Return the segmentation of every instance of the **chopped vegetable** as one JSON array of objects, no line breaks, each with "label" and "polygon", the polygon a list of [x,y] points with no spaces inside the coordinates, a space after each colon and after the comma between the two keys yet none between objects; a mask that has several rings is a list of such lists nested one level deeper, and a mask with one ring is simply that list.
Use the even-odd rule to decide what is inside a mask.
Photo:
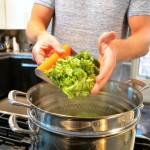
[{"label": "chopped vegetable", "polygon": [[90,92],[96,80],[96,75],[98,74],[99,70],[99,63],[96,59],[91,57],[89,51],[87,50],[80,50],[82,51],[78,54],[74,56],[68,56],[62,59],[63,58],[59,58],[57,63],[50,69],[45,71],[45,73],[50,80],[55,83],[58,87],[62,89],[63,92],[67,95],[69,99],[80,96],[87,96]]},{"label": "chopped vegetable", "polygon": [[51,67],[55,65],[59,58],[63,58],[67,56],[68,56],[73,53],[73,51],[71,47],[69,46],[71,45],[66,44],[61,47],[66,51],[62,54],[59,54],[55,52],[53,55],[52,55],[45,61],[39,66],[38,67],[37,69],[42,71],[49,70]]}]

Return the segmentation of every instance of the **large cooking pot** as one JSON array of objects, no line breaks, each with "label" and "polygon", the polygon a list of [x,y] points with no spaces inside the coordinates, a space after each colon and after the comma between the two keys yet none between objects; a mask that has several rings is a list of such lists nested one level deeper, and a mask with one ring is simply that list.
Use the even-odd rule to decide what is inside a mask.
[{"label": "large cooking pot", "polygon": [[[136,118],[131,125],[125,128],[127,129],[116,129],[117,130],[119,130],[118,134],[110,136],[98,137],[93,137],[91,136],[90,138],[86,137],[81,137],[79,133],[79,137],[70,136],[69,134],[67,135],[62,135],[58,133],[54,133],[45,128],[46,127],[41,126],[35,122],[29,117],[21,116],[15,114],[9,117],[9,124],[13,131],[14,131],[18,133],[29,134],[31,135],[31,150],[133,150],[134,148],[135,136],[136,132],[135,127],[139,119],[140,115],[140,111],[135,112],[137,113],[135,117]],[[29,130],[24,129],[20,128],[17,124],[17,118],[21,118],[19,117],[27,118],[28,122]],[[100,132],[105,134],[105,132]],[[91,134],[93,134],[92,132],[91,130]],[[114,132],[116,131],[115,130],[114,128]]]},{"label": "large cooking pot", "polygon": [[[33,135],[32,136],[32,140],[34,136],[37,141],[33,144],[36,149],[42,149],[41,146],[45,149],[58,149],[69,150],[76,149],[77,146],[81,147],[77,149],[87,149],[85,145],[93,146],[90,148],[93,150],[100,150],[102,145],[106,150],[112,149],[111,150],[121,149],[124,150],[132,150],[134,146],[135,132],[135,127],[138,122],[140,118],[140,110],[143,105],[143,99],[141,91],[148,88],[148,84],[147,84],[142,81],[132,79],[123,83],[121,82],[110,80],[102,90],[96,95],[90,95],[86,97],[78,98],[71,100],[67,99],[66,95],[62,92],[56,87],[47,83],[41,83],[29,89],[27,93],[25,93],[18,91],[14,91],[14,90],[9,93],[8,98],[11,104],[23,106],[28,107],[28,123],[31,130],[24,130],[17,127],[16,116],[12,116],[10,119],[10,125],[12,129],[17,132],[21,132]],[[18,95],[22,95],[26,96],[28,104],[24,104],[18,101],[17,98]],[[57,143],[55,148],[54,143]],[[55,140],[55,142],[50,142]]]}]

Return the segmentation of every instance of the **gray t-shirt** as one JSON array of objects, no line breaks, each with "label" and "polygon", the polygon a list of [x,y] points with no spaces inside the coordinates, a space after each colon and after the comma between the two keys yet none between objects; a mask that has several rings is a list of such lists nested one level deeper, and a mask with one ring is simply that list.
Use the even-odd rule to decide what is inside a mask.
[{"label": "gray t-shirt", "polygon": [[[127,19],[129,16],[140,15],[150,15],[150,0],[35,0],[35,3],[41,4],[45,6],[49,7],[55,10],[54,22],[53,31],[53,35],[57,38],[60,43],[65,44],[65,43],[70,44],[73,49],[77,52],[83,49],[88,49],[93,57],[98,58],[99,52],[97,46],[97,42],[99,37],[103,32],[114,31],[117,33],[117,38],[126,38],[128,33],[128,24]],[[118,80],[120,79],[122,71],[122,63],[118,63],[117,66],[112,75],[112,78]]]}]

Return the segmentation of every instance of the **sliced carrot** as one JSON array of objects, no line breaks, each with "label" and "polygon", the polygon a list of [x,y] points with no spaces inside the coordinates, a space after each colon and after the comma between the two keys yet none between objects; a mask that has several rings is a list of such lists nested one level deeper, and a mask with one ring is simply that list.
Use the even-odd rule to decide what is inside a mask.
[{"label": "sliced carrot", "polygon": [[69,46],[71,45],[65,44],[65,46],[64,44],[62,48],[65,50],[65,53],[61,54],[58,55],[62,58],[63,58],[72,54],[73,53],[73,49]]},{"label": "sliced carrot", "polygon": [[43,71],[48,70],[54,65],[55,65],[59,58],[63,58],[72,54],[73,52],[72,47],[71,49],[70,45],[65,44],[65,46],[64,44],[62,48],[65,50],[65,53],[61,54],[55,53],[52,55],[40,65],[37,67],[37,69],[42,71],[45,72]]},{"label": "sliced carrot", "polygon": [[55,53],[52,55],[40,65],[36,68],[44,72],[45,70],[49,70],[54,64],[55,66],[55,64],[60,57],[59,57],[58,53]]}]

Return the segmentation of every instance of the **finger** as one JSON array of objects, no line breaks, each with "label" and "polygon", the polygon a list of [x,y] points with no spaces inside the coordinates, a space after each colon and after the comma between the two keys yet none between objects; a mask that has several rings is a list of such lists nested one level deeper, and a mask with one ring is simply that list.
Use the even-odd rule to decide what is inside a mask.
[{"label": "finger", "polygon": [[100,50],[102,45],[110,43],[110,42],[116,38],[116,33],[113,31],[109,32],[106,32],[101,35],[98,40],[98,49]]},{"label": "finger", "polygon": [[105,65],[104,65],[101,67],[99,75],[97,77],[96,82],[100,82],[102,79],[111,74],[115,66],[116,65],[112,65],[114,64],[110,61],[108,62],[106,62]]},{"label": "finger", "polygon": [[34,47],[32,53],[33,54],[33,58],[36,62],[38,66],[39,65],[45,60],[45,54],[43,50],[38,50],[36,49],[35,51]]},{"label": "finger", "polygon": [[103,81],[102,79],[100,83],[95,83],[95,84],[91,91],[91,94],[98,94],[100,90],[104,87],[108,80],[108,78],[103,78]]},{"label": "finger", "polygon": [[99,75],[97,76],[95,85],[94,86],[91,91],[91,94],[97,94],[99,92],[109,79],[112,73],[114,68],[115,68],[115,65],[112,65],[115,63],[110,63],[113,61],[106,61],[106,63],[102,66],[101,66]]},{"label": "finger", "polygon": [[42,64],[42,62],[46,59],[42,56],[44,55],[37,55],[35,58],[35,60],[37,64],[38,65]]},{"label": "finger", "polygon": [[34,55],[32,55],[32,60],[35,61]]},{"label": "finger", "polygon": [[98,79],[91,91],[91,94],[97,94],[105,85],[109,79],[111,75],[112,71],[113,70],[109,70],[109,72],[108,70],[106,74],[105,72],[102,76],[100,73],[100,76],[99,81]]}]

